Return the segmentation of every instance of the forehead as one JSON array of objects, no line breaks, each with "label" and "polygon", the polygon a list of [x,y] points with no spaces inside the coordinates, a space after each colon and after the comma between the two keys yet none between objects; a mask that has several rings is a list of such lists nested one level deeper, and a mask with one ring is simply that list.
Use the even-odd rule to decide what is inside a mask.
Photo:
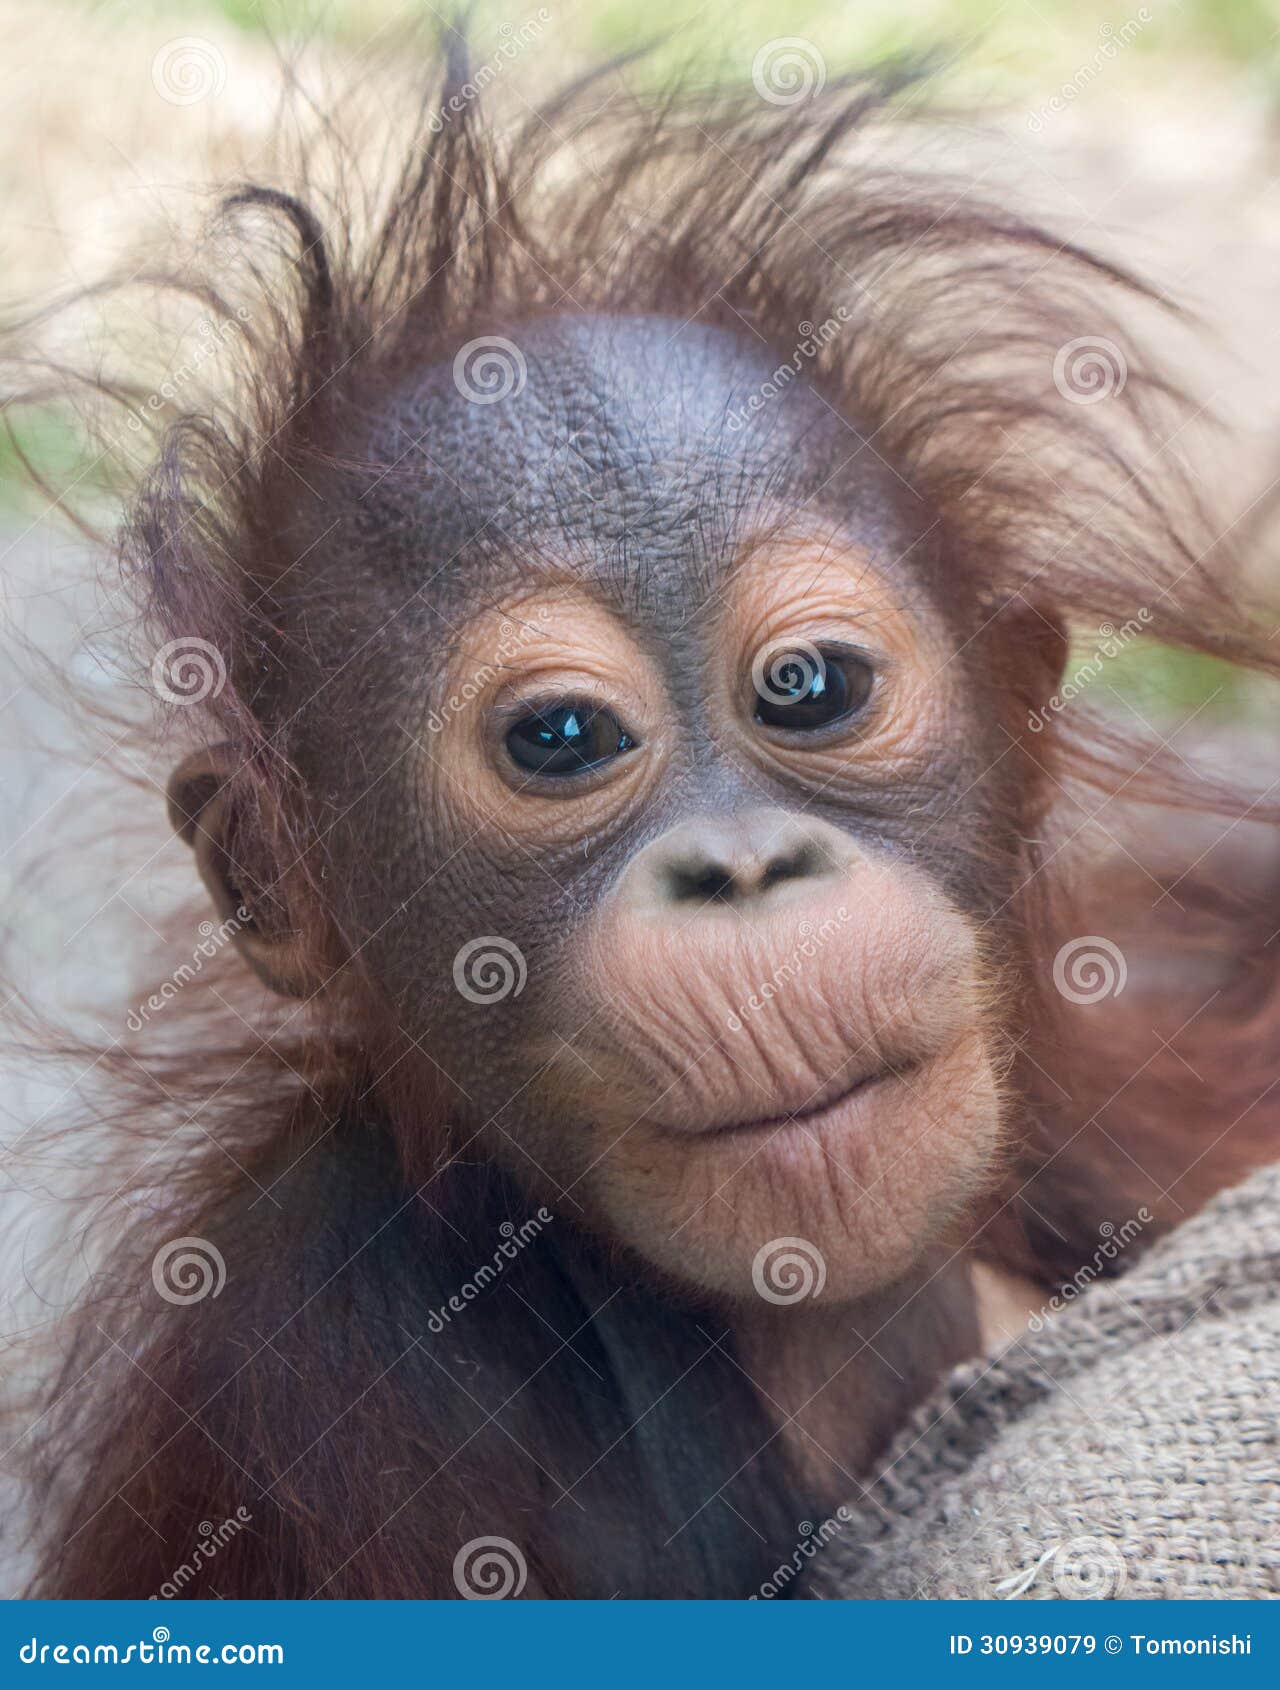
[{"label": "forehead", "polygon": [[890,557],[909,542],[913,516],[903,508],[905,490],[868,438],[809,385],[802,341],[784,358],[749,335],[669,318],[574,314],[482,333],[405,382],[381,415],[372,443],[375,484],[362,497],[367,526],[381,535],[383,564],[442,607],[525,585],[540,567],[561,580],[571,572],[609,597],[650,609],[664,597],[712,589],[747,540],[773,524],[830,524],[875,553]]}]

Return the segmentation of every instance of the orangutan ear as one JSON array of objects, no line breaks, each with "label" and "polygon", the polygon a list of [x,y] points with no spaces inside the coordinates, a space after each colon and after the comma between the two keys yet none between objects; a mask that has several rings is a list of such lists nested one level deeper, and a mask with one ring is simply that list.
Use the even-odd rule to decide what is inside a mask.
[{"label": "orangutan ear", "polygon": [[1061,618],[1053,611],[1030,602],[1018,593],[994,610],[989,630],[994,636],[993,650],[999,669],[996,705],[1023,769],[1019,787],[1024,830],[1035,831],[1060,795],[1047,761],[1052,755],[1053,728],[1063,703],[1058,694],[1070,654],[1070,637]]},{"label": "orangutan ear", "polygon": [[227,932],[258,977],[274,992],[293,997],[307,996],[318,987],[315,969],[305,966],[302,939],[291,922],[279,872],[268,842],[260,837],[261,828],[252,824],[236,757],[231,745],[222,744],[197,751],[183,761],[170,778],[166,795],[170,820],[178,836],[193,848],[198,870]]},{"label": "orangutan ear", "polygon": [[994,615],[998,639],[1009,656],[1018,694],[1044,707],[1056,691],[1065,669],[1070,651],[1070,637],[1057,611],[1036,603],[1017,593],[1001,606]]},{"label": "orangutan ear", "polygon": [[1059,614],[1034,606],[1029,608],[1025,621],[1024,629],[1028,658],[1039,673],[1046,696],[1045,702],[1056,692],[1066,670],[1071,648],[1070,636]]},{"label": "orangutan ear", "polygon": [[981,634],[997,671],[991,677],[995,683],[999,707],[1007,717],[1006,726],[1013,738],[1024,741],[1041,733],[1061,706],[1056,696],[1070,655],[1070,635],[1056,610],[1034,603],[1018,592],[997,603],[980,606],[988,615]]}]

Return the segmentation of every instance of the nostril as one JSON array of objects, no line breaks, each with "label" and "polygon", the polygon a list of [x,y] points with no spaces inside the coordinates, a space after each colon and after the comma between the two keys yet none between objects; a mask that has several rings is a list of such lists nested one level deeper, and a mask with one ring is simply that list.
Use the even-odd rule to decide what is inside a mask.
[{"label": "nostril", "polygon": [[667,876],[670,893],[674,901],[681,902],[695,901],[700,903],[712,900],[727,901],[733,897],[735,889],[735,877],[731,870],[723,864],[702,862],[697,864],[678,864],[669,866]]},{"label": "nostril", "polygon": [[748,863],[735,867],[725,860],[697,859],[670,864],[664,872],[671,901],[703,904],[712,901],[726,903],[766,894],[775,887],[790,881],[808,878],[820,873],[826,864],[826,856],[814,842],[806,840],[772,856],[764,864]]},{"label": "nostril", "polygon": [[744,915],[817,892],[816,882],[840,878],[858,856],[851,840],[828,823],[775,809],[703,815],[681,823],[647,845],[631,863],[619,882],[618,895],[625,903],[655,912],[683,907],[677,919],[681,924],[699,909]]},{"label": "nostril", "polygon": [[805,842],[786,854],[774,858],[766,864],[759,876],[758,887],[761,893],[789,880],[806,878],[818,873],[823,865],[822,853],[811,842]]}]

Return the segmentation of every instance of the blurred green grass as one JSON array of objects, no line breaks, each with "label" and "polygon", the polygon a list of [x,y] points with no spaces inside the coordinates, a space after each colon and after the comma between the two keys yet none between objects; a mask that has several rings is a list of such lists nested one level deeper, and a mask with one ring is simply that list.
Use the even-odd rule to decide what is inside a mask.
[{"label": "blurred green grass", "polygon": [[[834,63],[855,63],[889,53],[939,48],[962,65],[990,71],[1014,84],[1062,68],[1069,72],[1094,50],[1107,31],[1118,32],[1129,19],[1143,24],[1131,39],[1132,50],[1146,59],[1182,59],[1261,69],[1276,60],[1280,7],[1275,0],[1102,0],[842,0],[741,0],[736,4],[690,0],[584,0],[581,4],[548,8],[582,50],[595,54],[618,53],[648,42],[669,40],[663,56],[696,62],[711,70],[752,55],[760,43],[790,34],[813,40]],[[448,8],[385,0],[212,0],[222,15],[239,28],[288,32],[296,29],[358,41],[446,13]],[[538,10],[532,0],[510,4],[496,12],[492,5],[476,9],[481,31],[486,18],[518,21]]]},{"label": "blurred green grass", "polygon": [[33,479],[32,471],[61,494],[74,489],[82,505],[98,494],[109,492],[110,469],[105,454],[96,451],[60,407],[26,407],[20,414],[4,418],[6,426],[0,427],[0,517],[10,529],[37,522],[49,512],[52,500]]},{"label": "blurred green grass", "polygon": [[[669,37],[668,53],[714,70],[777,36],[796,35],[811,39],[836,61],[853,63],[883,53],[934,47],[961,52],[964,63],[995,68],[1012,79],[1032,78],[1088,55],[1106,31],[1119,32],[1130,19],[1142,22],[1130,45],[1135,54],[1259,68],[1276,59],[1280,16],[1279,0],[1038,0],[797,0],[563,0],[548,7],[557,32],[585,54],[612,54]],[[165,18],[195,31],[201,18],[218,18],[244,32],[341,40],[357,45],[470,12],[478,37],[505,21],[516,25],[539,10],[539,0],[483,0],[468,8],[419,0],[132,0],[126,9],[133,18]],[[55,0],[69,11],[85,8],[117,11],[119,0]]]},{"label": "blurred green grass", "polygon": [[[777,34],[819,29],[831,39],[857,47],[879,39],[906,45],[906,33],[929,29],[934,35],[977,39],[999,35],[1024,42],[1030,51],[1042,51],[1047,28],[1080,40],[1106,23],[1116,28],[1128,16],[1148,11],[1153,38],[1180,51],[1221,55],[1239,62],[1261,55],[1273,45],[1280,20],[1273,0],[1150,0],[1146,7],[1095,0],[880,0],[880,4],[815,4],[810,0],[744,0],[731,6],[701,5],[689,0],[596,0],[567,14],[585,44],[603,50],[623,48],[657,34],[706,24],[708,33],[731,29],[758,41]],[[386,29],[392,22],[447,14],[447,8],[385,0],[210,0],[210,8],[241,29],[303,28],[357,39]],[[508,4],[501,15],[514,21],[521,10]],[[194,17],[201,6],[183,8]],[[173,5],[155,7],[172,13]]]},{"label": "blurred green grass", "polygon": [[[1107,714],[1131,714],[1152,726],[1165,727],[1194,718],[1206,730],[1256,715],[1262,702],[1255,678],[1231,664],[1205,654],[1189,652],[1142,637],[1108,660],[1096,679],[1083,690],[1089,706]],[[1068,660],[1065,673],[1070,676],[1091,653],[1083,646],[1075,657]]]}]

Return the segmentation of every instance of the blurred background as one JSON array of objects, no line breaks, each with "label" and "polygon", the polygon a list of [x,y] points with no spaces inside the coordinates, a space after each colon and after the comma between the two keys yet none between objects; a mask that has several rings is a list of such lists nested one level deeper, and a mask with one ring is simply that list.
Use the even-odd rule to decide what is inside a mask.
[{"label": "blurred background", "polygon": [[[652,43],[653,51],[621,73],[632,86],[680,73],[705,81],[749,83],[754,70],[801,79],[907,52],[930,57],[938,90],[965,117],[947,137],[946,165],[966,169],[979,189],[1001,188],[1069,238],[1122,257],[1200,319],[1204,329],[1170,346],[1170,360],[1225,429],[1218,442],[1196,450],[1225,527],[1266,528],[1273,460],[1280,464],[1280,345],[1274,300],[1280,265],[1280,0],[847,0],[839,5],[792,0],[506,0],[475,6],[470,27],[475,62],[491,72],[493,94],[518,109],[574,69]],[[373,108],[381,97],[376,66],[410,56],[446,13],[420,0],[0,0],[0,313],[5,317],[96,279],[205,215],[208,186],[270,167],[284,61],[302,63],[310,86],[362,85]],[[1206,702],[1209,715],[1242,707],[1234,677],[1141,650],[1117,665],[1111,679],[1161,709],[1167,683],[1182,687],[1172,705]],[[0,442],[0,526],[26,539],[48,501],[26,493],[12,444]],[[86,470],[56,415],[23,418],[20,443],[69,479]]]},{"label": "blurred background", "polygon": [[[593,60],[656,41],[652,54],[623,73],[634,86],[680,71],[704,81],[749,83],[763,55],[803,77],[905,52],[931,55],[940,92],[959,116],[947,139],[947,166],[1013,198],[1072,240],[1124,259],[1198,317],[1195,330],[1168,330],[1167,357],[1221,425],[1196,445],[1205,492],[1220,531],[1248,535],[1250,568],[1263,583],[1280,577],[1280,521],[1272,535],[1270,487],[1280,468],[1280,0],[842,0],[714,0],[513,0],[477,8],[471,28],[476,63],[492,65],[504,99],[518,105]],[[363,82],[373,108],[381,96],[371,65],[409,55],[438,16],[423,0],[327,0],[323,3],[0,0],[0,320],[13,321],[200,222],[211,186],[271,164],[283,64],[300,57],[323,83]],[[61,1010],[106,989],[139,990],[137,960],[191,869],[167,842],[159,793],[122,794],[113,761],[43,683],[64,671],[113,695],[123,685],[84,631],[112,620],[112,577],[22,476],[23,453],[92,499],[100,472],[59,412],[35,407],[0,446],[0,896],[9,984]],[[5,1053],[0,1102],[0,1373],[19,1381],[29,1346],[91,1267],[57,1203],[94,1156],[87,1140],[60,1141],[54,1129],[74,1105],[91,1104],[92,1075],[31,1069],[18,1052]],[[1137,639],[1095,681],[1101,706],[1266,783],[1280,773],[1276,704],[1254,682],[1207,660],[1185,660]],[[0,1451],[22,1438],[20,1417]]]}]

